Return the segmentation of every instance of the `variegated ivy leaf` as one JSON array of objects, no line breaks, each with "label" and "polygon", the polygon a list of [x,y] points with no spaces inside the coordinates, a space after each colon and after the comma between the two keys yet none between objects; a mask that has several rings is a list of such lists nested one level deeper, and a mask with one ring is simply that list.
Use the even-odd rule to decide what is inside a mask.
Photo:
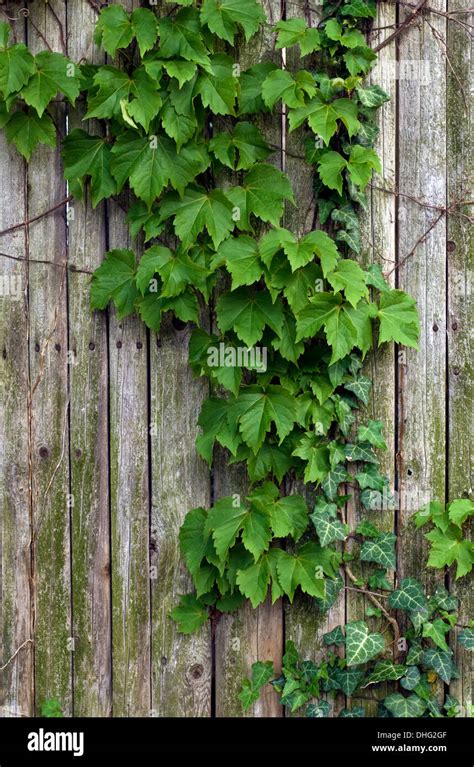
[{"label": "variegated ivy leaf", "polygon": [[389,569],[395,569],[396,565],[395,545],[396,541],[396,535],[386,532],[380,534],[377,538],[364,542],[361,548],[360,555],[360,560],[365,561],[374,562],[383,566]]},{"label": "variegated ivy leaf", "polygon": [[393,661],[387,660],[383,660],[378,662],[368,678],[364,688],[372,684],[388,681],[398,680],[405,674],[406,670],[404,666],[399,664],[394,664]]},{"label": "variegated ivy leaf", "polygon": [[458,673],[452,659],[453,656],[452,651],[431,648],[423,652],[422,660],[423,666],[427,669],[432,669],[445,683],[449,683],[452,678],[456,678]]},{"label": "variegated ivy leaf", "polygon": [[401,693],[393,693],[384,699],[384,705],[395,718],[404,717],[417,718],[422,716],[426,709],[427,705],[428,704],[415,694],[405,698]]},{"label": "variegated ivy leaf", "polygon": [[418,685],[420,681],[421,677],[420,671],[417,666],[410,666],[407,670],[405,676],[401,679],[400,683],[403,688],[409,691],[413,691]]},{"label": "variegated ivy leaf", "polygon": [[362,520],[357,526],[355,532],[367,538],[376,538],[380,535],[381,531],[377,527],[367,520]]},{"label": "variegated ivy leaf", "polygon": [[370,633],[367,624],[363,621],[350,622],[346,626],[346,657],[348,666],[353,666],[359,664],[364,663],[380,654],[383,650],[385,645],[384,637],[378,633]]},{"label": "variegated ivy leaf", "polygon": [[368,463],[379,464],[379,461],[373,450],[371,445],[367,442],[363,442],[358,444],[349,444],[345,445],[345,453],[348,461],[363,461]]},{"label": "variegated ivy leaf", "polygon": [[383,425],[382,421],[374,420],[370,419],[367,424],[359,426],[357,436],[358,442],[365,442],[369,443],[376,448],[385,450],[387,447],[383,435]]},{"label": "variegated ivy leaf", "polygon": [[435,591],[435,592],[429,599],[429,607],[433,612],[439,608],[448,611],[454,611],[458,609],[459,601],[453,594],[450,594],[444,586],[438,586]]},{"label": "variegated ivy leaf", "polygon": [[471,651],[474,650],[474,629],[470,628],[466,628],[458,635],[458,640],[459,644],[463,646],[466,649]]},{"label": "variegated ivy leaf", "polygon": [[370,390],[372,385],[372,381],[365,376],[360,376],[357,380],[350,383],[344,384],[344,388],[352,392],[366,405],[368,404],[370,395]]},{"label": "variegated ivy leaf", "polygon": [[325,581],[326,589],[325,594],[323,598],[315,598],[315,602],[319,611],[324,613],[330,610],[330,609],[336,601],[340,592],[344,585],[344,581],[340,574],[337,574],[336,579],[329,579]]},{"label": "variegated ivy leaf", "polygon": [[[334,681],[337,686],[336,689],[340,689],[347,696],[351,697],[354,693],[361,685],[364,679],[365,671],[358,669],[343,669],[335,668],[333,676]],[[346,652],[348,652],[347,645],[346,646]]]},{"label": "variegated ivy leaf", "polygon": [[388,485],[388,478],[380,473],[376,465],[370,464],[365,466],[362,471],[358,472],[355,476],[361,490],[368,489],[377,490],[375,491],[382,492]]},{"label": "variegated ivy leaf", "polygon": [[428,602],[423,589],[419,581],[410,577],[402,580],[399,588],[391,593],[389,599],[389,606],[394,609],[399,609],[410,613],[415,612],[426,611],[428,607]]},{"label": "variegated ivy leaf", "polygon": [[445,636],[450,631],[451,627],[440,618],[438,618],[433,621],[428,621],[424,623],[422,633],[423,637],[431,638],[434,643],[443,650],[448,651],[449,649]]},{"label": "variegated ivy leaf", "polygon": [[345,645],[346,639],[343,633],[341,626],[336,626],[333,630],[323,635],[323,641],[325,645],[332,645],[341,646]]},{"label": "variegated ivy leaf", "polygon": [[344,467],[340,464],[335,467],[335,468],[328,472],[321,484],[322,489],[330,500],[332,500],[337,496],[337,492],[340,484],[348,480],[350,476]]},{"label": "variegated ivy leaf", "polygon": [[309,704],[305,712],[305,717],[313,718],[317,717],[318,718],[329,717],[331,709],[331,705],[327,701],[323,700],[319,700],[316,704]]},{"label": "variegated ivy leaf", "polygon": [[355,706],[350,709],[345,708],[340,711],[338,718],[364,718],[366,715],[365,709],[360,706]]},{"label": "variegated ivy leaf", "polygon": [[387,580],[387,574],[385,569],[376,569],[372,575],[370,575],[368,581],[370,588],[374,589],[381,589],[391,591],[394,585]]},{"label": "variegated ivy leaf", "polygon": [[345,540],[349,532],[349,528],[347,524],[343,524],[336,516],[327,511],[315,510],[310,516],[313,523],[322,546],[326,546],[336,540]]}]

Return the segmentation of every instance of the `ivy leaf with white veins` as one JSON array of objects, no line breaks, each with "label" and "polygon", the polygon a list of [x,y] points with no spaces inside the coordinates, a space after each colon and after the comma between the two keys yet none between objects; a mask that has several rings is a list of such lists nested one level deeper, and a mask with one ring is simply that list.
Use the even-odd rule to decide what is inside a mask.
[{"label": "ivy leaf with white veins", "polygon": [[250,39],[266,21],[266,16],[260,3],[256,0],[204,0],[200,13],[201,23],[207,25],[211,31],[220,38],[232,44],[237,31],[237,25],[243,28],[246,41]]},{"label": "ivy leaf with white veins", "polygon": [[191,634],[195,632],[205,624],[209,617],[208,609],[202,603],[194,594],[181,595],[179,604],[170,611],[170,617],[177,622],[179,632],[185,634]]},{"label": "ivy leaf with white veins", "polygon": [[418,685],[421,679],[421,675],[419,669],[415,666],[411,666],[407,668],[406,673],[401,680],[400,683],[403,688],[409,691],[413,691]]},{"label": "ivy leaf with white veins", "polygon": [[321,545],[326,546],[336,540],[340,540],[344,541],[349,533],[349,529],[348,525],[344,524],[333,514],[327,511],[315,510],[310,516],[315,528]]},{"label": "ivy leaf with white veins", "polygon": [[[0,48],[0,91],[5,100],[12,94],[18,91],[25,85],[36,70],[35,60],[27,47],[23,44],[17,44],[7,47],[5,39],[5,45]],[[8,34],[10,30],[9,25],[5,25],[8,29]]]},{"label": "ivy leaf with white veins", "polygon": [[250,285],[258,281],[262,275],[263,265],[259,256],[258,244],[255,239],[245,235],[228,238],[221,243],[218,249],[213,265],[218,264],[224,264],[226,268],[232,276],[232,290],[243,285]]},{"label": "ivy leaf with white veins", "polygon": [[367,624],[363,621],[354,621],[346,624],[346,657],[348,666],[352,666],[366,662],[383,652],[385,645],[384,637],[378,633],[370,633]]},{"label": "ivy leaf with white veins", "polygon": [[234,76],[234,62],[228,55],[221,53],[217,53],[212,56],[211,61],[211,71],[207,72],[201,72],[196,79],[194,93],[200,95],[203,106],[210,109],[216,115],[235,115],[235,103],[238,91],[238,78]]},{"label": "ivy leaf with white veins", "polygon": [[350,259],[346,259],[338,262],[336,270],[331,272],[327,275],[327,279],[335,291],[339,291],[343,290],[346,298],[355,309],[361,298],[368,296],[368,290],[366,284],[366,274],[359,266],[356,262]]},{"label": "ivy leaf with white veins", "polygon": [[255,126],[247,122],[238,122],[232,133],[224,132],[215,134],[209,143],[209,148],[223,165],[233,170],[250,169],[257,161],[265,159],[274,151],[268,146],[261,133]]},{"label": "ivy leaf with white veins", "polygon": [[431,648],[423,652],[422,661],[424,668],[432,669],[447,685],[456,674],[456,670],[452,658],[452,651],[446,651]]},{"label": "ivy leaf with white veins", "polygon": [[335,499],[338,493],[338,489],[341,483],[347,481],[349,478],[349,474],[341,464],[330,471],[323,480],[321,484],[322,489],[330,500]]},{"label": "ivy leaf with white veins", "polygon": [[390,569],[395,569],[396,565],[395,545],[397,538],[394,534],[385,532],[380,534],[378,538],[366,541],[363,544],[360,551],[360,559],[363,561],[374,562]]},{"label": "ivy leaf with white veins", "polygon": [[418,718],[422,716],[426,709],[426,702],[421,699],[418,695],[414,694],[408,697],[404,697],[401,693],[392,693],[383,700],[383,704],[394,717],[408,718]]},{"label": "ivy leaf with white veins", "polygon": [[474,629],[470,628],[465,628],[459,633],[458,638],[458,643],[466,649],[472,651],[474,650]]},{"label": "ivy leaf with white veins", "polygon": [[[181,197],[175,194],[168,194],[163,200],[160,207],[160,212],[163,220],[174,214],[174,230],[185,248],[193,244],[199,234],[206,228],[211,238],[216,249],[228,236],[234,227],[232,216],[232,206],[221,189],[214,189],[208,192],[203,188],[195,186],[189,186]],[[180,155],[185,152],[188,147],[184,147],[181,151]]]},{"label": "ivy leaf with white veins", "polygon": [[428,601],[423,590],[421,583],[414,578],[404,578],[401,583],[399,588],[391,593],[388,602],[390,606],[395,610],[404,610],[409,613],[418,612],[423,612],[428,609]]},{"label": "ivy leaf with white veins", "polygon": [[321,48],[319,31],[315,28],[307,27],[305,19],[292,19],[278,22],[275,26],[278,33],[276,49],[287,48],[299,43],[301,56],[305,56]]},{"label": "ivy leaf with white veins", "polygon": [[232,405],[232,412],[236,413],[238,419],[240,431],[245,442],[255,453],[259,450],[272,423],[275,423],[277,433],[280,439],[280,444],[292,429],[296,420],[296,406],[294,398],[282,386],[270,385],[264,390],[257,386],[247,386]]},{"label": "ivy leaf with white veins", "polygon": [[350,137],[356,134],[360,128],[360,123],[357,117],[358,112],[356,103],[349,99],[343,98],[327,103],[318,95],[317,95],[306,104],[289,111],[289,118],[290,132],[296,129],[306,120],[313,132],[321,137],[327,147],[332,136],[336,133],[339,120],[344,124]]},{"label": "ivy leaf with white veins", "polygon": [[399,679],[405,675],[406,671],[405,666],[393,663],[393,661],[387,660],[383,660],[378,662],[368,678],[364,688],[372,684],[388,681],[394,681]]},{"label": "ivy leaf with white veins", "polygon": [[[137,196],[150,207],[169,182],[178,192],[183,193],[186,185],[207,168],[210,160],[204,147],[196,144],[188,144],[178,153],[174,142],[165,135],[160,135],[149,137],[138,137],[136,133],[127,131],[119,136],[112,149],[113,158],[111,168],[112,174],[116,180],[120,191],[127,180]],[[159,211],[163,214],[169,207],[168,197]],[[184,213],[184,200],[193,193],[186,189],[181,212]]]},{"label": "ivy leaf with white veins", "polygon": [[323,640],[324,644],[328,646],[333,645],[340,646],[344,646],[346,641],[345,636],[342,630],[341,626],[336,626],[333,630],[323,635]]},{"label": "ivy leaf with white veins", "polygon": [[368,405],[372,383],[372,382],[368,377],[364,376],[360,376],[358,379],[352,382],[344,384],[344,388],[352,392],[366,405]]},{"label": "ivy leaf with white veins", "polygon": [[285,105],[291,108],[296,108],[304,106],[306,95],[313,96],[316,91],[316,86],[314,78],[310,73],[304,70],[300,70],[295,76],[287,70],[277,69],[269,73],[263,84],[262,89],[262,95],[264,103],[268,108],[272,108],[278,100],[282,100]]},{"label": "ivy leaf with white veins", "polygon": [[61,53],[42,51],[35,56],[36,71],[28,81],[27,85],[22,90],[22,95],[26,103],[35,108],[41,117],[48,104],[59,92],[63,93],[73,106],[80,92],[82,76],[78,67]]},{"label": "ivy leaf with white veins", "polygon": [[[367,424],[359,426],[357,434],[357,440],[360,442],[368,442],[376,448],[385,450],[387,447],[383,435],[383,425],[382,421],[369,419]],[[375,489],[382,489],[380,488],[372,488]]]},{"label": "ivy leaf with white veins", "polygon": [[56,145],[56,129],[51,119],[48,114],[44,113],[40,118],[34,109],[27,112],[19,111],[12,113],[5,127],[5,132],[7,140],[15,145],[20,154],[29,161],[33,152],[40,143],[54,148]]},{"label": "ivy leaf with white veins", "polygon": [[372,85],[367,87],[357,87],[356,92],[359,99],[363,106],[371,108],[378,108],[384,103],[390,100],[390,97],[377,85]]},{"label": "ivy leaf with white veins", "polygon": [[104,309],[112,299],[117,309],[117,316],[119,320],[133,313],[136,299],[140,296],[135,283],[135,256],[132,251],[124,249],[116,249],[108,252],[105,259],[92,276],[90,300],[92,309]]},{"label": "ivy leaf with white veins", "polygon": [[111,146],[105,139],[99,136],[93,136],[80,129],[74,129],[64,138],[62,154],[64,165],[64,175],[67,180],[72,181],[78,179],[82,184],[85,178],[90,178],[91,184],[92,205],[94,209],[100,201],[116,193],[116,183],[111,174]]},{"label": "ivy leaf with white veins", "polygon": [[174,18],[166,17],[160,18],[159,23],[160,47],[160,56],[165,59],[182,58],[200,65],[204,71],[211,73],[212,69],[207,48],[203,42],[201,25],[199,18],[199,12],[193,8],[184,8],[178,12]]},{"label": "ivy leaf with white veins", "polygon": [[264,328],[267,324],[276,334],[280,335],[284,317],[281,301],[272,302],[269,291],[251,291],[245,288],[238,288],[237,290],[221,295],[217,303],[217,322],[220,329],[223,333],[232,328],[240,339],[250,348],[262,337]]},{"label": "ivy leaf with white veins", "polygon": [[270,223],[277,227],[283,213],[285,199],[295,204],[292,187],[287,175],[283,173],[273,166],[263,163],[258,163],[246,175],[242,187],[245,191],[246,201],[246,206],[248,213],[252,213],[263,221]]}]

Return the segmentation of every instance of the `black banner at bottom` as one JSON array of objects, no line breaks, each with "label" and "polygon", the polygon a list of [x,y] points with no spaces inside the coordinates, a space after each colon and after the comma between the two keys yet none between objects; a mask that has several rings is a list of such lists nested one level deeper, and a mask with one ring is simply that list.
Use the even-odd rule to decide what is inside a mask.
[{"label": "black banner at bottom", "polygon": [[456,759],[456,767],[473,766],[472,723],[469,719],[301,719],[297,718],[275,719],[181,719],[165,718],[137,719],[90,719],[84,718],[56,719],[0,719],[0,767],[15,767],[19,765],[94,764],[105,756],[119,756],[123,759],[155,756],[188,755],[204,755],[226,757],[236,754],[280,754],[285,757],[291,754],[326,755],[345,757],[358,757],[366,761],[383,764],[387,759],[393,763],[444,763]]}]

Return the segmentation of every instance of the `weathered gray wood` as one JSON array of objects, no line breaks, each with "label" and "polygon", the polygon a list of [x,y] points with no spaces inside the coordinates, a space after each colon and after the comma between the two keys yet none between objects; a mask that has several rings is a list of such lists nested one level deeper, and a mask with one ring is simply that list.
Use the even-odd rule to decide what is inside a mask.
[{"label": "weathered gray wood", "polygon": [[[398,357],[398,470],[401,505],[399,513],[399,577],[410,575],[422,578],[426,583],[441,579],[443,575],[422,567],[426,560],[427,546],[421,531],[416,533],[408,519],[430,498],[443,500],[445,493],[446,382],[446,223],[442,219],[416,247],[413,254],[403,262],[438,216],[439,211],[421,206],[405,195],[398,198],[398,232],[399,286],[417,299],[421,326],[420,351],[402,350]],[[421,21],[410,26],[410,31],[399,38],[399,57],[404,67],[414,64],[416,73],[399,82],[399,115],[398,132],[399,166],[398,188],[400,193],[436,205],[444,206],[446,202],[446,129],[445,120],[446,98],[445,58],[443,47],[427,24]],[[437,34],[445,34],[445,18],[430,14],[430,23]],[[445,2],[438,0],[431,5],[441,11],[445,10]],[[416,76],[417,65],[421,75],[428,78]]]},{"label": "weathered gray wood", "polygon": [[[258,660],[272,660],[278,673],[281,666],[283,639],[283,621],[281,599],[272,605],[269,596],[267,601],[255,610],[248,603],[235,613],[222,616],[217,624],[215,641],[216,716],[244,716],[238,696],[242,686],[242,680],[250,674],[252,664]],[[274,50],[274,35],[269,27],[265,27],[246,44],[242,42],[238,50],[237,61],[243,71],[259,61],[272,59],[279,63],[282,55]],[[227,458],[220,451],[215,462],[214,475],[214,499],[236,493],[245,494],[247,485],[243,466],[227,467]],[[282,135],[276,110],[273,116],[266,116],[259,121],[259,126],[268,142],[276,147],[275,153],[268,160],[282,167],[281,145]],[[257,702],[246,712],[245,716],[282,716],[282,709],[278,702],[278,697],[270,686],[266,686]],[[276,24],[281,18],[281,4],[273,0],[262,2],[269,24]]]},{"label": "weathered gray wood", "polygon": [[[29,499],[29,431],[28,416],[29,406],[27,294],[28,265],[11,259],[6,255],[21,259],[25,258],[25,230],[21,228],[0,237],[1,268],[0,277],[0,443],[2,447],[0,453],[0,667],[7,666],[0,674],[0,716],[31,716],[33,712],[33,643],[29,641],[33,636],[31,593],[31,509]],[[0,211],[0,230],[13,226],[27,217],[25,163],[13,147],[7,145],[3,131],[0,136],[0,196],[3,202]],[[17,43],[23,40],[23,22],[14,24]],[[11,6],[11,15],[17,17],[20,3]],[[8,662],[22,645],[18,654]]]},{"label": "weathered gray wood", "polygon": [[199,506],[208,507],[210,502],[210,479],[206,463],[196,454],[195,439],[198,432],[197,416],[208,391],[207,381],[194,379],[187,363],[190,326],[178,331],[170,321],[162,327],[159,338],[152,334],[150,341],[151,375],[151,401],[150,424],[152,455],[152,535],[151,539],[152,637],[152,709],[155,716],[209,716],[211,712],[211,676],[212,672],[210,623],[198,633],[190,636],[179,634],[168,613],[179,602],[179,595],[192,591],[192,582],[180,557],[178,534],[186,513],[192,508]]},{"label": "weathered gray wood", "polygon": [[[473,398],[472,318],[473,314],[472,278],[474,262],[474,241],[472,225],[466,217],[472,214],[472,206],[462,205],[454,210],[448,221],[448,396],[448,500],[463,497],[473,497],[473,471],[472,440],[469,435],[469,426],[472,422]],[[468,34],[458,24],[450,23],[448,27],[448,47],[452,69],[448,66],[447,99],[447,152],[448,206],[463,200],[474,200],[474,175],[472,161],[473,145],[473,95],[474,77],[472,51]],[[461,629],[455,628],[452,644],[460,677],[451,683],[450,692],[460,701],[462,716],[471,716],[472,699],[472,653],[463,649],[455,640]],[[455,582],[455,572],[450,572],[450,586],[459,599],[459,623],[464,626],[472,619],[474,608],[472,576]],[[450,12],[466,6],[457,1],[449,5]]]},{"label": "weathered gray wood", "polygon": [[[35,695],[37,708],[47,699],[58,699],[64,715],[70,715],[72,708],[71,664],[71,604],[69,476],[68,445],[67,286],[65,266],[67,255],[65,211],[60,207],[55,213],[36,222],[29,228],[29,257],[55,262],[51,265],[29,263],[30,364],[32,391],[32,420],[31,427],[34,536],[35,664]],[[30,218],[52,207],[65,197],[65,187],[60,160],[60,151],[42,147],[33,155],[28,168],[28,214]],[[55,2],[48,4],[33,4],[28,20],[28,39],[30,50],[35,53],[47,48],[41,34],[53,49],[62,51],[60,25],[65,26],[65,2]],[[64,135],[65,106],[59,102],[53,109],[59,136]]]},{"label": "weathered gray wood", "polygon": [[[369,206],[366,214],[361,213],[361,229],[363,241],[363,249],[360,260],[366,267],[372,262],[379,264],[393,287],[395,283],[394,267],[396,250],[396,105],[397,95],[395,83],[391,76],[393,71],[391,63],[396,59],[395,42],[381,49],[376,67],[370,77],[370,82],[379,85],[392,98],[378,112],[378,123],[380,131],[375,148],[382,162],[383,176],[374,176],[367,192]],[[369,406],[361,410],[359,419],[362,423],[369,418],[383,421],[387,452],[377,451],[381,462],[380,471],[389,477],[390,489],[394,491],[395,419],[395,350],[391,343],[388,347],[377,349],[369,354],[364,367],[364,372],[373,382]],[[396,511],[386,503],[380,512],[366,511],[360,505],[349,502],[347,512],[347,520],[353,530],[363,518],[374,522],[384,531],[394,531]],[[374,24],[375,30],[371,36],[371,46],[379,45],[391,32],[390,26],[395,23],[396,15],[395,7],[381,2]],[[354,590],[354,585],[348,580],[346,596],[346,620],[366,620],[366,609],[371,603],[368,597]],[[369,716],[377,714],[377,702],[353,698],[352,705],[362,705]],[[371,630],[380,631],[386,628],[386,619],[368,618]],[[351,565],[353,572],[365,579],[370,571],[368,567]],[[377,689],[377,696],[384,697],[387,693],[384,685]],[[393,641],[393,633],[387,631],[387,641]]]},{"label": "weathered gray wood", "polygon": [[[149,488],[147,352],[147,340],[146,327],[134,316],[119,322],[111,311],[109,323],[110,387],[110,472],[112,553],[113,716],[148,716],[150,709],[150,593],[149,570]],[[109,203],[109,248],[136,248],[130,240],[123,208],[113,201]],[[128,11],[140,5],[137,0],[122,3]],[[125,196],[123,203],[125,211],[129,203]]]},{"label": "weathered gray wood", "polygon": [[[111,714],[111,604],[110,581],[110,530],[108,480],[108,348],[106,314],[90,311],[90,273],[99,266],[106,250],[106,228],[105,207],[103,203],[93,212],[90,200],[86,197],[83,202],[73,202],[69,209],[69,265],[79,271],[69,271],[69,349],[71,457],[71,491],[74,501],[72,508],[72,579],[74,655],[74,712],[76,716],[106,716]],[[73,61],[85,60],[91,63],[102,63],[104,56],[92,42],[97,13],[86,0],[78,0],[68,18],[69,55]],[[69,130],[88,126],[81,121],[81,113],[70,109]],[[88,128],[93,134],[99,126],[92,123]]]}]

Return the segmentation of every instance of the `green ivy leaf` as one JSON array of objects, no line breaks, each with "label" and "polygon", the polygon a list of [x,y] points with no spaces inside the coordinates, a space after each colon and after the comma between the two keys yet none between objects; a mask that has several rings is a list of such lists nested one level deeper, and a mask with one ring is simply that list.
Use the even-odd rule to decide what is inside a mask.
[{"label": "green ivy leaf", "polygon": [[[364,442],[368,442],[376,448],[383,449],[388,449],[383,436],[383,425],[382,421],[369,419],[367,424],[359,426],[357,436],[358,441]],[[374,489],[384,489],[379,487]]]},{"label": "green ivy leaf", "polygon": [[350,137],[357,133],[361,127],[357,116],[358,112],[356,103],[350,99],[340,98],[328,103],[316,94],[304,107],[297,104],[295,109],[289,111],[289,118],[290,132],[296,129],[306,120],[312,131],[321,137],[327,147],[338,128],[338,119],[344,124]]},{"label": "green ivy leaf", "polygon": [[271,576],[270,566],[267,557],[263,556],[259,561],[244,569],[237,571],[237,583],[241,591],[250,601],[254,609],[265,600]]},{"label": "green ivy leaf", "polygon": [[34,151],[39,144],[44,144],[54,148],[56,145],[56,129],[51,119],[48,114],[43,113],[41,117],[33,110],[28,110],[28,112],[19,111],[13,112],[5,126],[5,133],[8,141],[14,144],[21,155],[29,161]]},{"label": "green ivy leaf", "polygon": [[390,292],[381,294],[378,316],[380,320],[379,340],[378,342],[379,346],[383,343],[393,340],[398,343],[418,349],[419,323],[415,300],[402,291],[398,290],[391,290]]},{"label": "green ivy leaf", "polygon": [[272,151],[257,128],[248,122],[238,122],[232,133],[228,132],[216,133],[209,143],[209,148],[223,165],[233,170],[249,169],[258,161],[267,158]]},{"label": "green ivy leaf", "polygon": [[170,611],[170,617],[177,622],[177,628],[180,633],[189,634],[196,632],[205,624],[209,617],[207,608],[193,594],[181,595],[179,604]]},{"label": "green ivy leaf", "polygon": [[238,336],[247,346],[251,347],[261,338],[266,324],[279,336],[284,319],[283,308],[279,301],[272,303],[271,297],[267,291],[250,291],[244,288],[239,288],[233,292],[222,294],[217,303],[217,320],[220,330],[224,333],[232,327]]},{"label": "green ivy leaf", "polygon": [[270,385],[264,390],[256,386],[248,386],[240,395],[232,407],[238,416],[239,428],[243,438],[247,445],[256,453],[263,443],[265,436],[270,429],[272,423],[274,423],[281,443],[292,429],[296,418],[296,408],[294,400],[282,386]]},{"label": "green ivy leaf", "polygon": [[[7,47],[7,35],[10,31],[9,25],[5,25],[1,28],[4,30],[4,38],[3,43],[0,49],[0,91],[5,100],[12,94],[21,90],[22,87],[26,85],[31,76],[35,73],[36,69],[35,59],[24,44],[17,44]],[[8,33],[5,30],[7,27]]]},{"label": "green ivy leaf", "polygon": [[275,27],[278,31],[276,49],[287,48],[299,43],[301,56],[305,56],[320,49],[320,38],[319,31],[315,28],[311,28],[307,27],[306,22],[302,19],[296,18],[278,22]]},{"label": "green ivy leaf", "polygon": [[415,694],[412,695],[406,698],[400,693],[393,693],[384,699],[383,704],[395,718],[404,717],[417,718],[422,716],[426,709],[426,702]]},{"label": "green ivy leaf", "polygon": [[277,563],[277,569],[279,581],[285,593],[292,603],[296,589],[300,587],[303,592],[315,597],[324,598],[325,594],[325,581],[324,574],[334,577],[340,556],[337,552],[322,548],[316,543],[308,542],[302,546],[293,554],[282,551]]},{"label": "green ivy leaf", "polygon": [[62,155],[64,163],[64,174],[66,179],[70,181],[78,179],[82,184],[86,178],[90,178],[92,203],[94,209],[101,200],[112,196],[116,191],[116,183],[111,174],[111,148],[106,139],[99,136],[92,136],[80,129],[74,129],[64,138]]},{"label": "green ivy leaf", "polygon": [[428,621],[424,623],[422,633],[423,637],[431,638],[435,644],[443,650],[448,651],[449,649],[444,635],[449,632],[451,627],[438,617],[433,622]]},{"label": "green ivy leaf", "polygon": [[196,80],[195,89],[195,93],[200,95],[203,106],[210,109],[215,115],[235,115],[235,103],[237,96],[237,89],[238,79],[235,77],[233,67],[235,62],[226,54],[218,53],[211,56],[211,67],[210,71],[204,71],[199,74]]},{"label": "green ivy leaf", "polygon": [[470,628],[464,628],[459,634],[457,639],[459,644],[465,648],[465,649],[470,651],[474,650],[474,629]]},{"label": "green ivy leaf", "polygon": [[263,271],[263,265],[260,259],[258,245],[254,238],[244,235],[237,237],[231,237],[223,241],[219,246],[217,251],[216,260],[219,264],[224,264],[232,277],[232,291],[243,285],[251,285],[259,280]]},{"label": "green ivy leaf", "polygon": [[346,641],[345,635],[343,633],[341,626],[336,626],[333,630],[323,635],[323,641],[325,645],[329,645],[344,646]]},{"label": "green ivy leaf", "polygon": [[389,681],[397,680],[404,676],[406,671],[405,666],[393,663],[393,661],[387,660],[382,660],[377,663],[368,678],[364,687],[368,686],[371,684],[379,683]]},{"label": "green ivy leaf", "polygon": [[354,621],[346,624],[346,657],[348,666],[353,666],[359,664],[364,663],[380,654],[383,650],[385,645],[384,639],[382,635],[377,633],[370,633],[367,624],[363,621]]},{"label": "green ivy leaf", "polygon": [[318,164],[318,173],[324,185],[331,189],[335,190],[342,196],[342,182],[343,184],[342,172],[347,166],[347,161],[338,152],[331,150],[327,150],[320,158]]},{"label": "green ivy leaf", "polygon": [[160,54],[163,59],[169,59],[182,58],[200,65],[207,73],[213,73],[207,49],[203,41],[198,11],[193,8],[184,8],[176,14],[175,18],[163,17],[159,20]]},{"label": "green ivy leaf", "polygon": [[335,291],[339,291],[343,290],[346,298],[355,309],[361,298],[367,296],[368,292],[366,284],[366,274],[354,260],[347,259],[339,261],[336,270],[327,275],[327,279]]},{"label": "green ivy leaf", "polygon": [[232,44],[237,31],[237,26],[242,27],[247,41],[257,32],[259,28],[267,19],[260,3],[256,0],[204,0],[200,13],[201,23],[207,25],[211,31],[220,38]]},{"label": "green ivy leaf", "polygon": [[336,518],[334,513],[327,511],[315,510],[310,516],[316,530],[321,546],[326,546],[336,540],[345,540],[349,532],[349,527]]},{"label": "green ivy leaf", "polygon": [[421,676],[420,672],[417,666],[410,666],[406,671],[406,673],[401,680],[400,683],[403,688],[409,691],[413,691],[417,687],[420,682]]},{"label": "green ivy leaf", "polygon": [[374,562],[383,566],[389,569],[396,569],[396,559],[395,550],[396,536],[391,533],[381,533],[378,538],[366,541],[363,544],[360,551],[360,560],[365,561]]},{"label": "green ivy leaf", "polygon": [[262,86],[262,97],[265,104],[268,108],[272,108],[281,99],[285,105],[291,108],[297,108],[304,105],[306,95],[313,96],[316,91],[316,85],[313,76],[308,72],[301,70],[294,75],[289,70],[276,69],[269,73]]},{"label": "green ivy leaf", "polygon": [[456,676],[456,671],[452,659],[452,652],[439,649],[429,649],[423,652],[422,661],[425,668],[434,670],[442,680],[447,684]]},{"label": "green ivy leaf", "polygon": [[132,251],[124,249],[115,249],[107,253],[105,259],[98,269],[93,273],[91,288],[91,309],[105,309],[109,302],[113,301],[117,309],[117,316],[119,320],[133,312],[136,299],[140,296],[135,284],[135,256]]},{"label": "green ivy leaf", "polygon": [[357,87],[356,90],[357,95],[362,105],[369,108],[378,108],[384,103],[390,100],[390,97],[377,85],[370,85],[372,86],[361,87]]},{"label": "green ivy leaf", "polygon": [[48,51],[42,51],[35,56],[36,70],[22,90],[22,95],[26,103],[36,109],[40,118],[49,103],[60,91],[74,105],[80,91],[82,77],[78,67],[62,54]]},{"label": "green ivy leaf", "polygon": [[447,508],[449,520],[460,528],[468,518],[474,516],[474,503],[469,499],[457,499],[448,504]]},{"label": "green ivy leaf", "polygon": [[320,484],[325,478],[330,470],[329,457],[328,448],[314,432],[307,432],[301,439],[292,454],[300,458],[306,462],[304,474],[304,483],[313,482]]}]

